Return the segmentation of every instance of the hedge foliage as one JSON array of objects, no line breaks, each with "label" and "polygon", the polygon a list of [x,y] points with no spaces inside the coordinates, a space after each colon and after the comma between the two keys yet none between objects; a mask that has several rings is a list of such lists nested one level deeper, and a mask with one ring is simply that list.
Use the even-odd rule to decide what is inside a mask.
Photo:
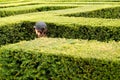
[{"label": "hedge foliage", "polygon": [[[37,54],[37,55],[31,52],[15,51],[9,51],[5,53],[2,54],[5,54],[1,56],[4,58],[0,58],[3,60],[2,65],[3,69],[2,67],[1,79],[45,79],[52,79],[50,80],[59,79],[68,79],[66,80],[73,79],[104,79],[115,80],[119,80],[119,68],[120,64],[111,62],[104,61],[93,59],[81,59],[75,60],[74,58],[61,56],[50,55],[46,56],[47,55]],[[11,55],[12,53],[12,57]],[[6,56],[8,57],[5,57]]]},{"label": "hedge foliage", "polygon": [[[80,2],[119,2],[119,0],[51,0],[51,2],[52,2],[56,1],[54,2],[77,2],[75,1]],[[9,2],[13,1],[14,3],[14,1],[21,2],[21,0],[8,0],[10,1],[4,0],[0,0],[0,2]],[[34,1],[35,0],[22,0],[22,2],[30,1]],[[50,2],[49,0],[40,0],[46,2]],[[36,1],[40,1],[38,0],[37,0]]]},{"label": "hedge foliage", "polygon": [[26,24],[26,22],[21,23],[8,25],[6,25],[2,27],[0,27],[0,35],[1,33],[0,38],[1,36],[0,41],[0,45],[4,45],[5,44],[18,42],[22,40],[28,40],[36,38],[35,37],[34,31],[33,28],[33,23]]},{"label": "hedge foliage", "polygon": [[[0,78],[1,80],[8,79],[12,80],[16,79],[25,80],[34,80],[32,79],[39,80],[37,79],[44,80],[97,80],[119,80],[120,78],[120,68],[119,70],[120,62],[120,57],[119,52],[120,49],[119,42],[113,42],[112,44],[106,45],[108,43],[102,43],[100,44],[96,42],[92,44],[91,45],[91,41],[86,42],[77,40],[75,43],[72,39],[68,40],[62,39],[61,41],[52,39],[49,39],[45,40],[41,38],[40,40],[31,41],[23,43],[22,42],[17,44],[8,45],[4,47],[0,47]],[[45,13],[37,13],[36,12],[35,17],[31,14],[21,15],[13,17],[1,18],[0,29],[0,46],[5,44],[14,43],[18,42],[22,40],[28,40],[35,39],[35,33],[33,27],[35,23],[38,19],[42,19],[45,20],[48,26],[48,34],[47,32],[48,37],[54,37],[79,39],[83,39],[105,41],[115,40],[116,41],[120,41],[120,32],[119,21],[115,20],[109,20],[105,19],[102,21],[102,19],[93,19],[87,18],[89,19],[81,18],[70,18],[61,16],[54,16],[54,11],[52,15],[52,11],[49,16],[47,12]],[[11,11],[13,10],[3,12],[4,16],[8,16],[13,15],[38,11],[41,11],[41,9],[37,7],[37,11],[35,9],[25,10]],[[103,23],[98,24],[100,23],[90,24],[95,21],[95,20],[110,23],[108,22],[111,21],[111,26],[108,25]],[[53,7],[47,7],[42,9],[44,10],[42,11],[53,10],[53,8]],[[82,22],[84,23],[79,24],[78,22],[83,21],[81,20],[87,20]],[[89,21],[89,22],[91,22],[86,25],[84,24]],[[54,5],[54,10],[59,8],[58,7],[56,8]],[[112,24],[114,22],[119,22],[116,24]],[[55,14],[59,14],[59,12]],[[12,19],[15,21],[11,21]],[[60,11],[63,12],[65,11]],[[24,18],[26,19],[21,19]],[[63,24],[66,23],[68,24]],[[54,42],[56,43],[51,43]]]},{"label": "hedge foliage", "polygon": [[[74,2],[119,2],[119,0],[52,0],[52,1],[65,2],[71,2],[69,1]],[[49,0],[45,0],[47,1]]]},{"label": "hedge foliage", "polygon": [[[95,6],[95,8],[92,6],[86,6],[88,7],[84,6],[83,8],[83,6],[78,8],[66,9],[62,10],[48,11],[40,12],[30,13],[18,15],[6,17],[0,19],[0,23],[1,21],[0,25],[13,24],[17,22],[26,21],[35,21],[42,20],[42,21],[55,23],[64,24],[64,23],[69,24],[75,23],[76,24],[84,25],[99,26],[110,26],[119,27],[120,25],[119,23],[120,21],[119,19],[110,19],[96,18],[92,18],[76,17],[72,17],[58,16],[60,15],[79,12],[84,11],[93,10],[94,10],[107,7],[112,7],[110,6],[102,6],[102,8],[100,4],[99,6]],[[79,10],[80,8],[80,11]]]},{"label": "hedge foliage", "polygon": [[[113,50],[109,50],[109,49],[107,46],[106,48],[104,51],[105,52],[107,49],[108,53],[100,53],[98,52],[103,50],[100,49],[103,48],[102,43],[99,43],[99,45],[95,45],[95,42],[94,44],[96,47],[96,51],[92,51],[92,53],[89,52],[89,50],[87,50],[88,52],[83,51],[82,55],[86,56],[87,55],[89,57],[84,58],[77,53],[79,53],[86,48],[90,49],[91,50],[91,46],[92,46],[92,50],[94,47],[94,46],[90,44],[89,42],[86,46],[88,47],[84,47],[85,43],[87,44],[86,42],[82,41],[79,43],[78,41],[78,45],[74,40],[69,40],[65,41],[63,38],[62,43],[60,40],[54,41],[57,39],[39,39],[39,41],[35,41],[37,40],[33,41],[36,42],[34,45],[32,40],[30,44],[30,42],[22,42],[18,44],[10,45],[3,47],[0,50],[0,79],[15,79],[26,80],[30,79],[50,80],[81,80],[102,80],[119,80],[120,76],[120,71],[119,66],[120,68],[120,62],[118,58],[117,61],[113,61],[113,56],[111,57],[112,59],[111,60],[107,60],[108,54],[110,51],[113,54],[109,54],[110,55],[114,55],[111,51],[120,49],[118,46],[120,44],[116,45],[115,42],[112,47]],[[73,51],[73,55],[77,55],[75,56],[78,58],[76,58],[73,56],[72,55],[72,51],[76,46],[79,47],[77,52]],[[68,50],[66,55],[62,54],[65,53],[67,49],[64,49],[66,45],[66,47],[68,47],[69,52],[68,54]],[[90,53],[91,54],[95,54],[96,55],[92,55],[93,57],[89,58]],[[117,52],[116,55],[118,55],[117,57],[119,58],[119,52],[115,51]],[[46,48],[50,49],[47,51],[42,49],[48,49]],[[97,56],[98,56],[101,58],[95,58]],[[107,57],[104,59],[103,59],[105,55]],[[55,46],[50,46],[50,44],[53,45]],[[58,52],[54,52],[57,50],[58,50]],[[100,57],[101,54],[103,55]],[[97,48],[98,46],[99,48],[99,49]],[[53,52],[51,50],[52,48]],[[53,43],[55,42],[56,44]]]},{"label": "hedge foliage", "polygon": [[120,17],[120,13],[119,15],[120,9],[119,5],[118,7],[112,7],[114,8],[110,7],[112,8],[108,8],[97,10],[85,12],[83,12],[71,14],[64,15],[66,16],[73,17],[71,16],[78,17],[86,17],[99,18],[106,18],[111,19],[109,18],[115,19],[119,19]]},{"label": "hedge foliage", "polygon": [[60,4],[69,4],[74,5],[72,4],[79,5],[119,5],[120,3],[120,2],[115,3],[117,2],[43,2],[37,1],[39,2],[35,1],[36,2],[32,1],[30,2],[20,2],[12,3],[14,2],[9,3],[11,2],[6,3],[0,3],[1,4],[0,7],[1,8],[6,8],[13,7],[26,6],[31,5],[31,6],[35,5],[46,4],[54,4],[54,5],[58,4],[62,5]]},{"label": "hedge foliage", "polygon": [[99,26],[95,27],[94,25],[94,27],[87,25],[86,26],[84,25],[70,24],[72,25],[61,25],[53,24],[49,24],[48,31],[49,29],[48,35],[52,37],[52,36],[55,37],[66,38],[81,39],[86,39],[91,40],[95,39],[93,40],[104,41],[109,41],[111,40],[120,41],[120,27],[114,27],[109,26],[105,27],[105,26],[100,27],[102,26],[98,27]]},{"label": "hedge foliage", "polygon": [[0,17],[4,17],[18,14],[21,14],[34,12],[47,11],[52,10],[56,10],[69,8],[73,8],[76,6],[39,6],[35,7],[37,6],[33,7],[35,6],[29,8],[25,7],[21,8],[23,7],[17,7],[17,11],[15,8],[11,9],[13,8],[8,9],[10,8],[6,9],[7,8],[0,10]]},{"label": "hedge foliage", "polygon": [[40,4],[42,3],[37,2],[22,2],[16,3],[10,2],[12,3],[8,2],[8,3],[0,3],[1,4],[0,7],[0,8],[4,8],[15,7],[23,6],[32,5],[30,6]]},{"label": "hedge foliage", "polygon": [[[48,37],[54,37],[65,38],[82,39],[94,40],[103,41],[109,41],[111,40],[120,41],[120,27],[105,26],[95,27],[87,25],[86,26],[84,25],[71,24],[67,25],[62,25],[55,23],[47,23],[48,29],[48,34],[47,32]],[[8,25],[1,27],[0,28],[0,35],[1,33],[0,38],[1,36],[0,41],[0,45],[4,45],[5,44],[18,42],[22,40],[30,40],[35,38],[35,33],[33,27],[35,23],[36,22],[32,22],[26,21],[24,22],[20,22],[22,23]]]}]

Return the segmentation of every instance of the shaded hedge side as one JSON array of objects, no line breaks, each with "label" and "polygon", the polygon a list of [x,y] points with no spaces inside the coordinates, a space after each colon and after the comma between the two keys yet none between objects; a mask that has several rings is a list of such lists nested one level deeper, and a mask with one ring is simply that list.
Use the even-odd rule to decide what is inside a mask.
[{"label": "shaded hedge side", "polygon": [[[1,5],[0,8],[4,8],[15,7],[23,6],[30,5],[37,5],[42,4],[44,3],[40,3],[32,2],[34,3],[30,2],[32,3],[18,3],[14,4],[13,2],[13,4],[9,4],[8,6],[8,4],[4,5]],[[2,3],[0,4],[4,4],[6,3]]]},{"label": "shaded hedge side", "polygon": [[29,9],[21,10],[17,10],[15,11],[14,9],[12,10],[13,9],[9,10],[0,10],[0,17],[4,17],[13,15],[22,14],[34,12],[47,11],[52,10],[56,10],[70,8],[74,8],[74,6],[44,6],[42,7],[34,8],[34,7]]},{"label": "shaded hedge side", "polygon": [[1,33],[0,38],[1,36],[0,41],[0,45],[5,45],[5,44],[18,42],[22,40],[28,40],[36,38],[35,37],[35,35],[33,27],[33,23],[30,23],[30,21],[28,25],[28,22],[22,22],[22,23],[8,25],[2,26],[0,28],[0,35]]},{"label": "shaded hedge side", "polygon": [[[65,38],[82,39],[94,40],[103,41],[109,41],[111,40],[120,41],[120,27],[116,27],[108,26],[107,27],[103,26],[98,27],[97,25],[97,27],[93,27],[88,25],[88,26],[72,24],[67,25],[66,23],[66,25],[62,25],[54,23],[47,23],[48,29],[48,34],[47,32],[48,37],[56,37]],[[25,22],[17,23],[19,24],[14,24],[3,26],[0,27],[0,35],[1,33],[0,38],[1,36],[0,41],[0,45],[4,45],[5,44],[18,42],[22,40],[30,40],[35,38],[36,37],[33,27],[35,23],[36,22],[32,22],[26,21]]]},{"label": "shaded hedge side", "polygon": [[119,65],[120,67],[120,62],[115,62],[100,60],[92,58],[90,59],[78,58],[74,58],[71,56],[59,55],[55,55],[48,53],[47,54],[35,52],[36,51],[26,51],[18,49],[14,50],[4,49],[2,49],[0,53],[0,79],[12,79],[29,80],[34,80],[32,79],[39,80],[37,79],[44,80],[81,80],[90,80],[88,79],[95,80],[119,80],[120,76],[120,72]]},{"label": "shaded hedge side", "polygon": [[101,41],[109,41],[111,40],[120,41],[120,27],[115,27],[109,26],[105,27],[107,26],[99,26],[99,27],[97,26],[95,27],[87,25],[78,25],[74,24],[68,25],[63,25],[51,24],[47,24],[49,25],[49,29],[47,30],[49,30],[49,34],[48,35],[50,36],[63,38],[67,38],[80,39],[96,40]]},{"label": "shaded hedge side", "polygon": [[78,17],[86,17],[99,18],[106,18],[111,19],[109,18],[114,19],[119,19],[120,17],[120,7],[115,7],[113,8],[107,8],[93,11],[85,12],[78,13],[72,14],[68,14],[64,16],[66,16],[73,17],[71,16]]}]

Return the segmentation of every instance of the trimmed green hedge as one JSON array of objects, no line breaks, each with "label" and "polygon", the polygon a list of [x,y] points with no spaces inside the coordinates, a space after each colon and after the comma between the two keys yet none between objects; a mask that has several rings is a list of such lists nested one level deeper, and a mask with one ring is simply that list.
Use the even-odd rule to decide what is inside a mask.
[{"label": "trimmed green hedge", "polygon": [[50,27],[48,28],[49,32],[49,33],[48,35],[52,37],[52,36],[55,37],[67,38],[82,39],[94,40],[92,39],[96,40],[101,41],[109,41],[111,40],[120,41],[120,27],[116,27],[108,26],[107,27],[103,26],[98,27],[97,25],[97,27],[93,26],[95,27],[87,25],[86,26],[84,25],[70,24],[72,25],[61,25],[53,24],[49,24]]},{"label": "trimmed green hedge", "polygon": [[39,2],[34,1],[36,2],[32,1],[34,2],[25,2],[13,3],[7,2],[9,3],[0,3],[1,4],[0,7],[1,8],[16,7],[23,6],[31,5],[31,6],[35,5],[46,4],[55,4],[53,5],[60,4],[69,4],[74,5],[72,4],[79,5],[119,5],[120,3],[120,2],[115,3],[117,2],[43,2],[37,1]]},{"label": "trimmed green hedge", "polygon": [[[44,80],[90,80],[119,80],[120,76],[120,64],[119,60],[118,62],[108,61],[91,58],[75,58],[71,56],[59,55],[57,55],[57,53],[52,54],[48,53],[41,53],[34,51],[36,50],[30,51],[24,50],[17,48],[19,49],[1,49],[0,52],[0,79],[12,79],[29,80],[37,79]],[[14,45],[13,47],[15,47]],[[77,54],[76,52],[75,54]]]},{"label": "trimmed green hedge", "polygon": [[[89,26],[86,25],[86,26],[74,24],[65,25],[61,25],[56,23],[47,23],[48,27],[48,34],[47,32],[48,37],[56,37],[65,38],[82,39],[94,40],[103,41],[109,41],[111,40],[120,41],[120,27],[115,27],[109,26],[107,27],[103,26],[97,27],[99,26],[95,27]],[[0,27],[0,35],[1,33],[0,38],[1,36],[0,41],[0,45],[5,45],[5,44],[18,42],[22,40],[30,40],[35,38],[35,33],[33,27],[35,23],[36,22],[30,22],[24,21],[26,22],[17,23],[19,24],[14,24],[3,26]]]},{"label": "trimmed green hedge", "polygon": [[30,6],[35,5],[42,4],[42,3],[30,2],[25,2],[27,3],[23,2],[25,3],[15,3],[11,4],[13,3],[9,4],[10,3],[6,4],[2,3],[4,4],[1,3],[0,4],[1,4],[0,7],[1,8],[5,8],[14,7],[23,6],[32,5]]},{"label": "trimmed green hedge", "polygon": [[33,28],[33,23],[29,23],[28,25],[28,22],[25,22],[16,24],[7,25],[0,27],[0,35],[1,33],[0,38],[1,36],[0,41],[0,45],[4,45],[5,44],[18,42],[22,40],[27,40],[34,39],[35,38],[35,34]]},{"label": "trimmed green hedge", "polygon": [[96,18],[94,17],[99,18],[106,18],[111,19],[109,18],[115,19],[119,19],[120,17],[120,13],[119,15],[120,9],[120,7],[113,7],[115,8],[110,7],[112,8],[107,8],[93,11],[85,12],[78,13],[72,14],[66,14],[65,16],[73,17],[71,16],[78,17],[89,17]]},{"label": "trimmed green hedge", "polygon": [[[9,8],[7,9],[5,8],[5,9],[0,10],[0,17],[6,17],[6,16],[16,15],[17,14],[31,13],[31,12],[49,11],[49,10],[59,10],[60,9],[74,8],[75,6],[36,6],[35,7],[33,6],[33,7],[30,7],[30,8],[28,7],[28,8],[27,7],[20,7],[21,8],[17,7],[17,10],[15,10],[15,7],[12,8]],[[19,9],[18,8],[19,8]]]},{"label": "trimmed green hedge", "polygon": [[[51,0],[51,2],[52,2],[56,1],[54,2],[119,2],[119,0]],[[10,3],[11,1],[15,2],[13,1],[21,2],[21,1],[21,0],[13,0],[9,0]],[[8,2],[7,0],[0,0],[0,2]],[[49,0],[40,0],[42,1],[46,2],[50,2]],[[27,0],[27,1],[35,1],[33,0]],[[24,2],[26,1],[26,0],[23,0],[22,0]],[[36,0],[38,1],[40,1],[38,0]]]},{"label": "trimmed green hedge", "polygon": [[[119,0],[53,0],[51,1],[55,1],[58,2],[56,1],[61,2],[119,2]],[[49,0],[45,0],[47,1]]]}]

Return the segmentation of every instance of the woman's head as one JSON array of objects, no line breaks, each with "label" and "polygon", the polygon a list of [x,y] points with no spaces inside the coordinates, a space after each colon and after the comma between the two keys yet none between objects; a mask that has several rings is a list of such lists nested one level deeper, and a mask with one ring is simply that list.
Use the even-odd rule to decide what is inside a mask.
[{"label": "woman's head", "polygon": [[47,32],[47,27],[46,23],[42,22],[38,21],[40,22],[36,22],[36,24],[34,26],[35,31],[37,36],[39,37],[37,38],[41,37],[45,37]]}]

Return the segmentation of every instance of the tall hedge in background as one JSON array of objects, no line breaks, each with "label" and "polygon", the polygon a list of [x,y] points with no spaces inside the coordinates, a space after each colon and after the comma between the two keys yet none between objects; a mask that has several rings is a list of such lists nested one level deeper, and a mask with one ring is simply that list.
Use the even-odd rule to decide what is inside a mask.
[{"label": "tall hedge in background", "polygon": [[[0,11],[0,17],[4,17],[13,15],[22,14],[36,12],[46,11],[53,10],[65,9],[69,8],[73,8],[76,6],[42,6],[34,7],[34,6],[30,8],[28,9],[29,8],[25,9],[27,8],[22,9],[24,8],[21,9],[21,6],[19,10],[17,9],[16,11],[14,7],[9,9],[8,7],[7,9],[5,8],[1,10]],[[19,8],[19,7],[20,6],[16,7]]]},{"label": "tall hedge in background", "polygon": [[52,36],[55,37],[67,38],[80,39],[96,40],[101,41],[109,41],[111,40],[120,41],[120,27],[104,26],[96,26],[92,27],[94,26],[84,25],[79,25],[75,24],[63,25],[52,24],[50,23],[48,28],[49,32],[48,32],[49,34],[48,35],[52,37]]},{"label": "tall hedge in background", "polygon": [[120,10],[120,7],[114,7],[112,8],[107,8],[93,11],[83,12],[72,14],[68,14],[64,16],[66,16],[73,17],[71,16],[78,17],[86,17],[99,18],[106,18],[111,19],[109,18],[114,19],[119,19],[120,17],[120,12],[119,14]]}]

